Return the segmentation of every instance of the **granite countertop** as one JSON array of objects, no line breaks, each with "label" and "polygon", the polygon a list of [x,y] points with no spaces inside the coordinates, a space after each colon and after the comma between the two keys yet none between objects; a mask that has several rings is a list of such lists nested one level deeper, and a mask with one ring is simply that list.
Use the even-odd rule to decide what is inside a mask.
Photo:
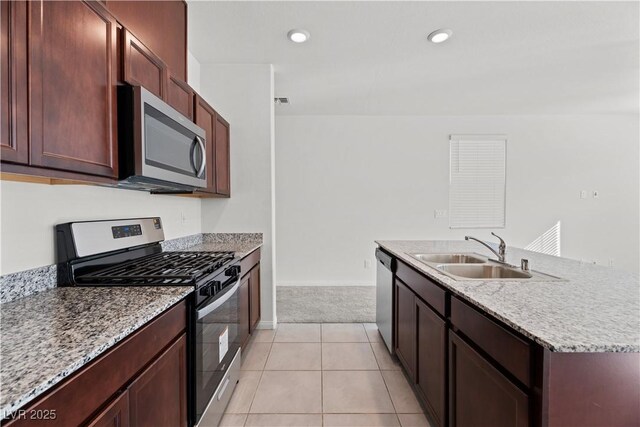
[{"label": "granite countertop", "polygon": [[506,262],[519,266],[522,258],[528,259],[532,270],[560,277],[563,281],[530,280],[526,281],[490,280],[454,280],[408,255],[412,253],[476,253],[487,256],[494,256],[477,242],[457,241],[376,241],[380,246],[469,302],[499,319],[543,346],[555,352],[640,352],[640,283],[638,275],[610,268],[508,247]]},{"label": "granite countertop", "polygon": [[[2,277],[3,294],[9,300],[0,304],[0,419],[18,409],[78,370],[192,292],[192,287],[169,286],[155,287],[55,287],[55,266],[48,266]],[[263,242],[262,233],[214,233],[189,236],[163,242],[163,251],[234,251],[241,259],[261,246]]]},{"label": "granite countertop", "polygon": [[0,305],[1,326],[0,333],[0,414],[3,418],[38,396],[73,373],[185,297],[193,291],[192,287],[165,286],[161,287],[117,287],[97,288],[91,287],[55,288]]},{"label": "granite countertop", "polygon": [[246,240],[248,241],[225,242],[209,242],[205,241],[202,243],[184,249],[184,251],[231,251],[236,253],[236,256],[242,258],[262,246],[262,241],[254,240]]}]

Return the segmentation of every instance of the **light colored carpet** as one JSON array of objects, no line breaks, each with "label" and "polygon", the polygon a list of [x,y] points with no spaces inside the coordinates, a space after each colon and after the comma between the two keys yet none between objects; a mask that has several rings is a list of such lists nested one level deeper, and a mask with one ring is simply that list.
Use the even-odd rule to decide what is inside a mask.
[{"label": "light colored carpet", "polygon": [[276,306],[278,322],[287,323],[301,323],[305,322],[320,323],[348,323],[352,322],[363,323],[375,323],[376,291],[375,286],[279,286],[276,289]]}]

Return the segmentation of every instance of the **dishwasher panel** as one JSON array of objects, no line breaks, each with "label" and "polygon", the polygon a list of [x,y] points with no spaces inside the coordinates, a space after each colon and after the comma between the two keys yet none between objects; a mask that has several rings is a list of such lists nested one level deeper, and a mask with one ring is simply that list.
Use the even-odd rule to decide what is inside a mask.
[{"label": "dishwasher panel", "polygon": [[389,255],[378,248],[376,249],[377,267],[376,290],[376,323],[379,331],[390,353],[393,353],[393,337],[392,330],[393,308],[393,276],[395,269],[395,260]]}]

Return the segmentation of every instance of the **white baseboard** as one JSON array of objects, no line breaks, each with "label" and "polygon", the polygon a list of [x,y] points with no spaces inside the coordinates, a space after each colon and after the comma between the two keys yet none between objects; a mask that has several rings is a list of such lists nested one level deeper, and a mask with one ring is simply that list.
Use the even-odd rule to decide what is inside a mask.
[{"label": "white baseboard", "polygon": [[284,286],[295,286],[299,287],[310,286],[370,286],[374,287],[376,283],[366,282],[361,282],[339,281],[316,281],[304,282],[294,281],[290,282],[286,281],[279,281],[275,287]]},{"label": "white baseboard", "polygon": [[276,329],[277,325],[277,320],[269,321],[265,321],[261,320],[256,327],[256,329]]}]

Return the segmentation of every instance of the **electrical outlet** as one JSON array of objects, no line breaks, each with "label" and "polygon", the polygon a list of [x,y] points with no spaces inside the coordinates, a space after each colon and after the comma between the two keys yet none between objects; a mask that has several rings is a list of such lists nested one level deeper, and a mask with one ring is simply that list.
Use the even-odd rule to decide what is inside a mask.
[{"label": "electrical outlet", "polygon": [[366,259],[364,261],[364,268],[366,269],[370,269],[372,264],[371,261],[372,260]]},{"label": "electrical outlet", "polygon": [[592,195],[593,198],[595,199],[599,198],[599,192],[597,190],[593,190]]},{"label": "electrical outlet", "polygon": [[181,223],[182,225],[186,224],[188,220],[187,221],[187,217],[184,212],[181,212]]},{"label": "electrical outlet", "polygon": [[612,258],[608,260],[608,266],[610,267],[614,267],[614,259]]},{"label": "electrical outlet", "polygon": [[434,218],[443,218],[447,217],[447,210],[445,209],[437,209],[435,210],[434,211]]},{"label": "electrical outlet", "polygon": [[587,198],[587,194],[588,194],[587,190],[581,190],[580,193],[580,197],[581,199],[585,199]]}]

